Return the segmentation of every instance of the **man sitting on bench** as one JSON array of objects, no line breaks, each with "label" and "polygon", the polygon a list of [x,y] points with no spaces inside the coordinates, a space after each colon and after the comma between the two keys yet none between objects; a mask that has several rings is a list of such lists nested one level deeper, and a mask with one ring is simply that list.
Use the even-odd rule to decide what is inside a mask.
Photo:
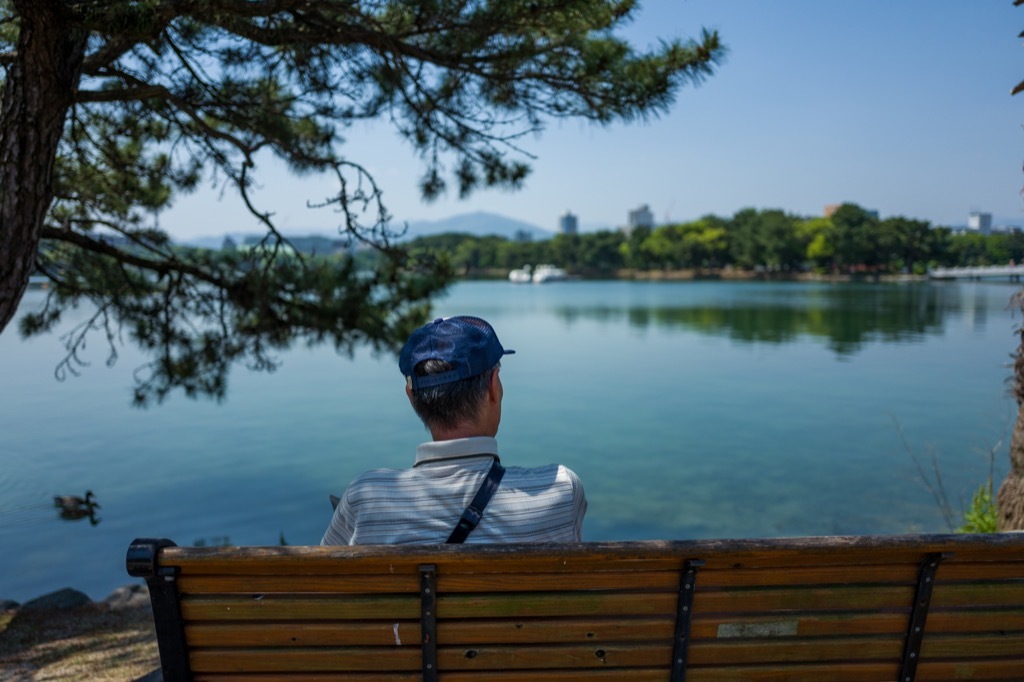
[{"label": "man sitting on bench", "polygon": [[431,434],[432,441],[419,445],[412,469],[379,469],[363,473],[351,482],[336,508],[321,545],[444,543],[451,542],[493,543],[504,542],[579,542],[587,504],[582,485],[575,472],[559,464],[530,468],[501,466],[495,437],[500,423],[503,391],[499,375],[501,357],[515,351],[503,349],[493,328],[484,320],[466,315],[435,320],[413,332],[400,353],[399,366],[406,379],[406,393],[413,408]]}]

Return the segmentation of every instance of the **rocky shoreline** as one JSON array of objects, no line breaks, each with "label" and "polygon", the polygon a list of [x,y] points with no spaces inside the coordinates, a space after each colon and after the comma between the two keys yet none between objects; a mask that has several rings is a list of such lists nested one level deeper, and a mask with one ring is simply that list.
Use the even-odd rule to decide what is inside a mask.
[{"label": "rocky shoreline", "polygon": [[25,612],[70,609],[90,604],[104,606],[113,611],[129,608],[150,607],[148,591],[144,583],[122,585],[101,601],[95,602],[83,592],[67,587],[46,594],[21,604],[13,600],[0,598],[0,612]]},{"label": "rocky shoreline", "polygon": [[101,601],[93,601],[83,592],[70,588],[63,588],[20,604],[14,600],[0,598],[0,680],[103,680],[144,682],[160,666],[148,592],[144,583],[120,586]]}]

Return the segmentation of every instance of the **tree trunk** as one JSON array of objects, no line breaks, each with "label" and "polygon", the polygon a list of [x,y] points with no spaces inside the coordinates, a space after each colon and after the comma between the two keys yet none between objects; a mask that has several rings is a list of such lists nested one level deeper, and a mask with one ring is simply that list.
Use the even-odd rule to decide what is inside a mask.
[{"label": "tree trunk", "polygon": [[[997,513],[997,527],[999,531],[1024,530],[1024,327],[1019,332],[1021,340],[1015,357],[1014,368],[1014,392],[1018,406],[1018,416],[1012,436],[1010,446],[1011,469],[999,490],[996,501]],[[1024,290],[1015,294],[1014,303],[1024,314]]]},{"label": "tree trunk", "polygon": [[58,0],[19,0],[14,3],[21,22],[16,56],[7,73],[0,110],[0,333],[13,317],[34,269],[44,218],[53,198],[53,169],[67,114],[77,89],[88,37],[84,31],[70,29],[63,3]]},{"label": "tree trunk", "polygon": [[997,526],[999,531],[1024,530],[1024,410],[1019,409],[1018,417],[1011,443],[1010,449],[1011,469],[999,490],[997,498]]}]

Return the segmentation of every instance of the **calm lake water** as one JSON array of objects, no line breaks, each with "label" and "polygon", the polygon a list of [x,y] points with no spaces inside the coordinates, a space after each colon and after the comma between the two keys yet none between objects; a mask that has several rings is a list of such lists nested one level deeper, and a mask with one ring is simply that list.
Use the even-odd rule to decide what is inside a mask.
[{"label": "calm lake water", "polygon": [[[941,532],[947,529],[900,436],[928,469],[936,457],[949,495],[958,507],[988,477],[989,451],[999,443],[995,474],[999,482],[1008,468],[1007,445],[1016,408],[1006,390],[1018,319],[1007,305],[1015,286],[995,283],[887,284],[566,282],[540,286],[475,281],[458,285],[434,306],[438,315],[472,313],[492,321],[505,345],[519,351],[502,363],[505,398],[500,444],[505,464],[565,463],[581,475],[590,505],[583,535],[587,540]],[[21,601],[68,585],[99,599],[129,579],[123,568],[125,549],[136,536],[169,537],[180,544],[229,542],[233,544],[317,544],[330,517],[329,493],[340,494],[351,477],[369,467],[406,467],[425,432],[407,405],[395,358],[360,352],[350,359],[325,348],[288,350],[275,374],[234,371],[225,404],[177,397],[146,411],[130,407],[132,372],[144,359],[127,347],[111,369],[102,337],[92,338],[83,375],[58,383],[53,371],[63,352],[59,333],[23,342],[12,327],[0,337],[0,595]],[[62,521],[51,503],[55,494],[81,494],[92,489],[101,505],[98,524]],[[23,300],[22,310],[38,307],[45,294],[33,290]]]}]

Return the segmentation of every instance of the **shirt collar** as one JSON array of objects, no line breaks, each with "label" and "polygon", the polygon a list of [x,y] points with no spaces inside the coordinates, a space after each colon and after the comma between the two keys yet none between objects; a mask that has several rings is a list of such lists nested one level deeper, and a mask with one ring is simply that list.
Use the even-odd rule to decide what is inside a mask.
[{"label": "shirt collar", "polygon": [[491,456],[498,460],[497,440],[492,437],[479,436],[449,440],[428,442],[420,444],[417,448],[416,453],[415,466],[430,462],[434,462],[479,455],[484,456]]}]

